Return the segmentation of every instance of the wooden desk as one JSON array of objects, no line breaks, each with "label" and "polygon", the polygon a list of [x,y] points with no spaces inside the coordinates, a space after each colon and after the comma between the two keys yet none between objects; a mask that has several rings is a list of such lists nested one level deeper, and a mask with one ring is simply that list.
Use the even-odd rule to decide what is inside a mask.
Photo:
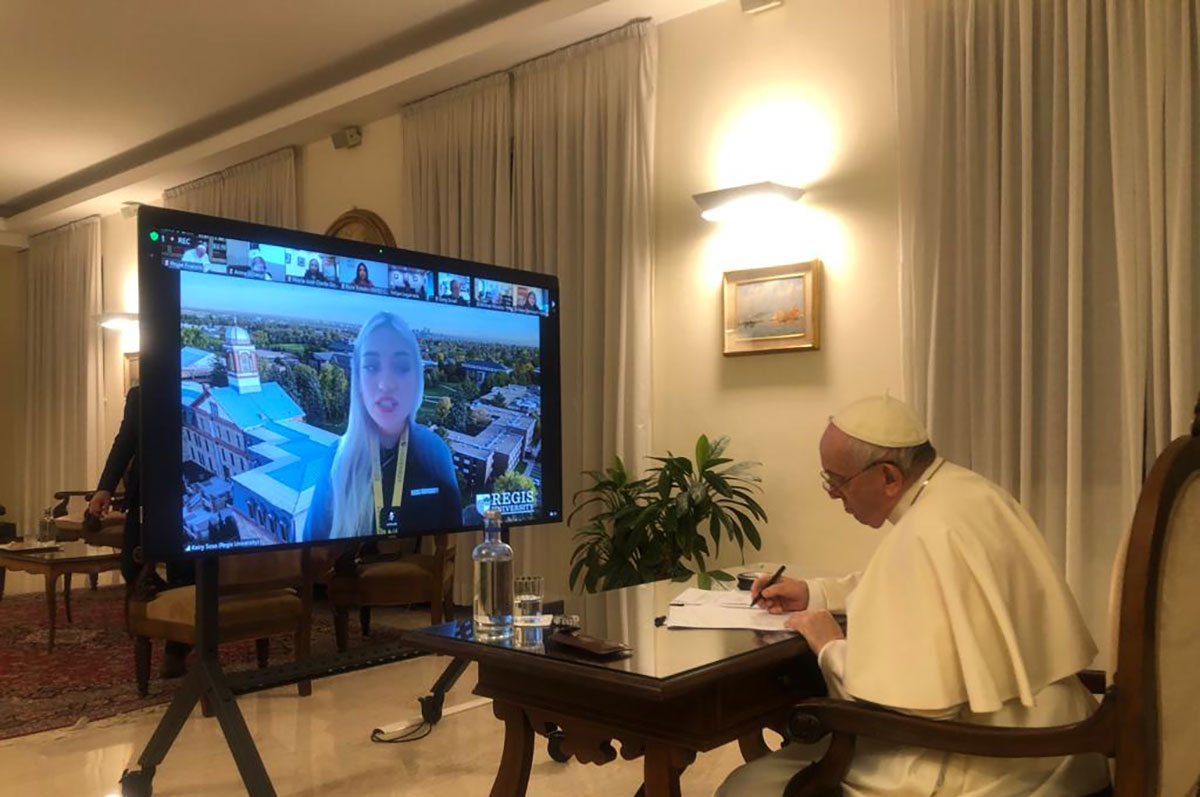
[{"label": "wooden desk", "polygon": [[697,754],[737,740],[747,761],[766,753],[762,728],[783,726],[791,707],[802,697],[824,694],[826,688],[814,658],[799,635],[745,631],[674,630],[655,626],[654,618],[666,614],[669,601],[689,584],[659,582],[577,599],[584,634],[627,643],[635,648],[633,657],[606,663],[581,658],[555,646],[547,647],[539,635],[520,631],[507,643],[476,641],[469,620],[406,633],[405,640],[416,647],[478,662],[478,684],[474,693],[492,698],[495,716],[506,724],[503,754],[491,794],[495,797],[526,794],[536,733],[549,734],[557,726],[564,734],[560,749],[584,763],[607,764],[619,754],[626,759],[644,758],[644,784],[639,794],[655,797],[680,794],[679,776]]},{"label": "wooden desk", "polygon": [[27,547],[35,547],[33,551],[24,551],[19,548],[7,549],[0,548],[0,599],[3,594],[3,573],[6,569],[44,575],[49,624],[49,636],[48,649],[53,652],[56,626],[56,586],[59,575],[64,577],[64,604],[68,622],[72,622],[70,602],[71,574],[76,573],[87,574],[94,577],[101,572],[118,569],[120,565],[120,555],[116,553],[92,553],[83,542],[57,544],[58,551],[39,551],[35,549],[46,544],[30,543]]}]

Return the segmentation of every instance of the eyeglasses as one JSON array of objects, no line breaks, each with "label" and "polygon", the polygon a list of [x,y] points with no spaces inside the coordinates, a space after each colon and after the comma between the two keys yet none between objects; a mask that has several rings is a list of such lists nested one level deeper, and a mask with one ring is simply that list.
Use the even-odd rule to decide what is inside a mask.
[{"label": "eyeglasses", "polygon": [[855,479],[864,473],[878,465],[885,464],[897,465],[892,460],[877,460],[870,463],[852,475],[843,477],[821,468],[819,472],[824,488],[832,498],[839,494]]}]

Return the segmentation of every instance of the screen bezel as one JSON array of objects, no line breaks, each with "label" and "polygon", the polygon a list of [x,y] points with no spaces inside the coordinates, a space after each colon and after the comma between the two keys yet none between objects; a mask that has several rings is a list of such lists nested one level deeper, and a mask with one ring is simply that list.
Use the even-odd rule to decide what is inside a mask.
[{"label": "screen bezel", "polygon": [[[504,523],[512,528],[562,523],[562,472],[561,378],[558,280],[557,276],[257,224],[143,205],[138,214],[138,265],[141,393],[140,450],[143,544],[150,559],[157,561],[202,558],[206,556],[277,551],[301,547],[477,531],[481,523],[450,530],[431,529],[417,533],[367,536],[238,548],[185,551],[182,526],[182,453],[180,287],[179,271],[162,265],[161,242],[150,241],[150,233],[164,228],[314,251],[326,254],[455,273],[546,289],[549,309],[541,318],[542,424],[542,517]],[[413,301],[396,297],[397,302]]]}]

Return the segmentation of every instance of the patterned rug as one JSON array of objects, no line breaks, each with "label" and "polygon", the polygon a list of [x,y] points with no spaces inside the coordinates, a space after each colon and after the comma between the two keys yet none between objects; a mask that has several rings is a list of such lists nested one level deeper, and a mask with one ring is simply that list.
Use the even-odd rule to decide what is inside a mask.
[{"label": "patterned rug", "polygon": [[[54,652],[47,652],[48,632],[45,598],[41,593],[6,596],[0,602],[0,739],[74,725],[82,720],[92,721],[170,701],[182,679],[164,680],[157,677],[162,654],[162,642],[154,642],[149,694],[143,698],[137,694],[132,640],[123,627],[123,587],[112,587],[91,591],[85,588],[72,590],[72,623],[68,625],[60,597]],[[336,651],[331,610],[319,602],[314,608],[312,643],[314,656]],[[227,672],[257,667],[254,644],[251,640],[220,646],[220,657]],[[350,647],[397,641],[401,630],[373,622],[371,638],[362,640],[356,616],[350,619]],[[270,664],[293,660],[294,652],[292,636],[276,636],[270,640]]]}]

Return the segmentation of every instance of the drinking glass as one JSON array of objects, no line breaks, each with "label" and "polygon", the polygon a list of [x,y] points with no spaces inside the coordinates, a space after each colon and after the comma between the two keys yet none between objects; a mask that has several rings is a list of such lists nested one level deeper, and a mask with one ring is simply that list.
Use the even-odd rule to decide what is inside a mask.
[{"label": "drinking glass", "polygon": [[540,623],[542,613],[544,593],[544,579],[540,576],[522,576],[515,579],[514,588],[514,625],[535,625]]}]

